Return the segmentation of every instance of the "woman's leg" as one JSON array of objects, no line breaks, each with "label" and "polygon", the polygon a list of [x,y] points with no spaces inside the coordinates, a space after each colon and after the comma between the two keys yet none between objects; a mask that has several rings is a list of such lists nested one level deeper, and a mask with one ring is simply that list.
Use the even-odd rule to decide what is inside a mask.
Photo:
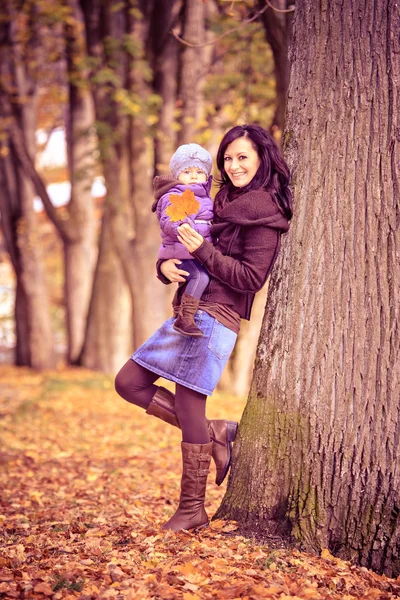
[{"label": "woman's leg", "polygon": [[163,525],[163,529],[169,529],[175,531],[179,531],[183,529],[193,529],[206,526],[209,522],[204,506],[207,479],[212,452],[213,444],[210,440],[205,414],[206,396],[176,383],[175,406],[176,412],[180,422],[183,440],[181,444],[182,460],[182,470],[181,489],[179,505],[173,516]]},{"label": "woman's leg", "polygon": [[115,388],[118,394],[127,401],[136,405],[144,409],[147,409],[158,388],[154,383],[160,376],[129,359],[117,374],[115,380]]},{"label": "woman's leg", "polygon": [[200,393],[176,383],[175,404],[175,410],[182,432],[182,441],[187,443],[196,444],[206,444],[210,442],[209,430],[206,418],[206,395]]},{"label": "woman's leg", "polygon": [[153,385],[158,375],[129,359],[116,376],[115,383],[115,388],[118,394],[128,401],[144,409],[150,414],[174,426],[182,429],[183,442],[203,444],[213,440],[213,456],[217,469],[216,484],[221,485],[229,469],[231,457],[231,444],[236,437],[237,423],[232,421],[218,420],[207,421],[205,417],[206,403],[206,396],[176,383],[176,391],[178,398],[178,409],[176,398],[169,390]]}]

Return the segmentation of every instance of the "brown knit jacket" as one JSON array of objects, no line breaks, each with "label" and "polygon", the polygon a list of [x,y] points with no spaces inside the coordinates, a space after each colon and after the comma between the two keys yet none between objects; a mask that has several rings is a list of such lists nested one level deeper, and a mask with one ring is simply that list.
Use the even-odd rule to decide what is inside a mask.
[{"label": "brown knit jacket", "polygon": [[[210,229],[214,244],[204,240],[201,246],[192,254],[197,261],[205,266],[211,277],[210,281],[202,296],[202,301],[229,305],[244,319],[250,319],[251,309],[256,291],[261,289],[273,267],[279,251],[281,233],[287,231],[289,227],[288,220],[269,193],[264,190],[257,190],[237,195],[231,202],[226,196],[226,192],[222,189],[217,195],[214,207],[214,223]],[[173,302],[178,304],[184,284],[180,284]],[[170,283],[162,274],[159,267],[162,261],[158,262],[157,268],[159,278],[165,283]]]}]

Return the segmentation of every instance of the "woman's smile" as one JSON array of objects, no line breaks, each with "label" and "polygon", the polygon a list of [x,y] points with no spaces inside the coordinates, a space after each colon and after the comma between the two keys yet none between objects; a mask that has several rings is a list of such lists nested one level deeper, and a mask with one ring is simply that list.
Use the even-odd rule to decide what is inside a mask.
[{"label": "woman's smile", "polygon": [[252,180],[257,172],[261,162],[257,152],[252,143],[248,138],[243,136],[233,141],[226,149],[224,156],[224,168],[229,178],[235,187],[242,188],[249,184]]}]

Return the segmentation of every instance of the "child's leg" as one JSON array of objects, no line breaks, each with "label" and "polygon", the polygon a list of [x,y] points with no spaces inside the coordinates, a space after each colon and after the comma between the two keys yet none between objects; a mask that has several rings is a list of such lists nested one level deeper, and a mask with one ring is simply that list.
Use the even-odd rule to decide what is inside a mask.
[{"label": "child's leg", "polygon": [[199,300],[208,284],[210,279],[208,272],[202,265],[195,260],[184,259],[178,268],[188,271],[190,274],[187,280],[184,293],[190,295]]},{"label": "child's leg", "polygon": [[200,328],[194,323],[194,317],[198,308],[200,299],[209,281],[209,276],[205,268],[200,265],[196,260],[182,260],[180,267],[190,273],[188,280],[181,298],[181,303],[179,309],[179,314],[173,326],[175,330],[185,335],[195,337],[202,337],[203,334]]}]

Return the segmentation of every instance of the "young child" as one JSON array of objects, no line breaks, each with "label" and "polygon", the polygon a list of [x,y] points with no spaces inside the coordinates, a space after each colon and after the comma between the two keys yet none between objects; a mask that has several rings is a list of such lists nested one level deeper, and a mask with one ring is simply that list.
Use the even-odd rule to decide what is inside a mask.
[{"label": "young child", "polygon": [[[182,223],[187,222],[207,240],[212,241],[210,233],[210,227],[213,216],[213,203],[210,197],[212,158],[208,151],[197,144],[191,143],[180,146],[172,156],[169,166],[171,175],[155,177],[154,182],[155,201],[152,207],[153,212],[156,212],[160,224],[162,241],[158,255],[158,259],[165,259],[176,258],[182,261],[178,268],[188,271],[190,274],[187,279],[179,308],[179,312],[174,324],[174,329],[184,335],[196,337],[204,336],[201,330],[194,322],[194,316],[198,308],[201,296],[209,281],[209,277],[205,268],[200,265],[177,238],[178,228]],[[200,205],[197,213],[190,215],[182,221],[172,221],[165,210],[171,205],[170,194],[182,195],[187,189],[191,190]]]}]

